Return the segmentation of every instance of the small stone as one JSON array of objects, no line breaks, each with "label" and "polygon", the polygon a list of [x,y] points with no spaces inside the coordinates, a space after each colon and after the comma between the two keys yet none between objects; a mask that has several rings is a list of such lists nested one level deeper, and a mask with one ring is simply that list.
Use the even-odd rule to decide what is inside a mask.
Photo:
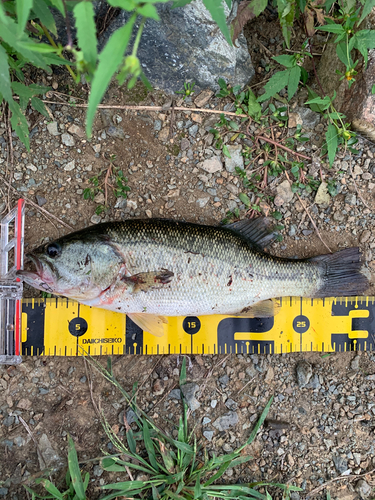
[{"label": "small stone", "polygon": [[22,436],[18,436],[14,438],[13,439],[16,446],[21,447],[25,445],[26,441]]},{"label": "small stone", "polygon": [[64,166],[64,170],[66,171],[70,171],[74,170],[75,166],[75,160],[72,160],[72,161],[68,163]]},{"label": "small stone", "polygon": [[238,405],[233,399],[229,398],[228,398],[225,403],[225,405],[229,410],[233,410],[233,411],[237,409]]},{"label": "small stone", "polygon": [[242,151],[242,146],[240,145],[228,145],[227,148],[231,158],[225,157],[225,167],[228,172],[234,172],[236,167],[238,167],[242,169],[244,168],[244,159],[241,153]]},{"label": "small stone", "polygon": [[153,387],[153,394],[157,396],[162,395],[165,389],[163,380],[159,379],[158,379],[154,382]]},{"label": "small stone", "polygon": [[42,469],[48,468],[61,462],[60,458],[56,451],[52,447],[51,442],[46,434],[42,434],[42,436],[40,437],[37,449],[39,464]]},{"label": "small stone", "polygon": [[352,360],[350,365],[352,370],[356,370],[355,371],[359,369],[360,355],[356,355]]},{"label": "small stone", "polygon": [[57,136],[60,135],[58,131],[58,125],[56,121],[54,121],[52,122],[47,124],[47,129],[49,133],[53,136]]},{"label": "small stone", "polygon": [[269,384],[273,382],[274,378],[274,370],[272,366],[270,366],[267,372],[265,379],[265,383]]},{"label": "small stone", "polygon": [[300,388],[301,388],[305,387],[308,383],[312,375],[312,368],[310,364],[306,361],[302,361],[297,364],[296,370],[297,376],[297,381]]},{"label": "small stone", "polygon": [[198,208],[204,208],[207,204],[210,199],[209,197],[203,197],[205,198],[200,198],[196,200],[196,204],[200,207]]},{"label": "small stone", "polygon": [[34,172],[38,172],[36,171],[38,170],[36,166],[30,163],[31,164],[27,164],[26,167],[28,169]]},{"label": "small stone", "polygon": [[146,210],[145,212],[147,216],[147,217],[152,218],[152,211],[150,210]]},{"label": "small stone", "polygon": [[105,195],[103,193],[99,192],[100,193],[96,194],[93,201],[98,204],[104,204],[105,202]]},{"label": "small stone", "polygon": [[174,389],[171,391],[170,392],[168,396],[168,399],[175,399],[180,400],[181,398],[181,393],[180,389]]},{"label": "small stone", "polygon": [[208,441],[212,441],[214,433],[214,431],[205,430],[203,433],[203,435]]},{"label": "small stone", "polygon": [[98,465],[95,465],[93,469],[93,472],[95,476],[100,477],[103,473],[104,472],[102,468]]},{"label": "small stone", "polygon": [[211,419],[207,417],[204,417],[202,421],[202,425],[206,425],[211,422]]},{"label": "small stone", "polygon": [[216,408],[217,404],[217,400],[212,400],[210,404],[212,408]]},{"label": "small stone", "polygon": [[188,130],[190,136],[192,137],[196,137],[196,136],[198,132],[199,127],[198,124],[195,124],[191,126]]},{"label": "small stone", "polygon": [[194,102],[197,107],[201,107],[205,106],[212,96],[214,92],[208,89],[206,89],[201,92],[195,97]]},{"label": "small stone", "polygon": [[101,144],[95,144],[97,145],[92,145],[92,147],[95,153],[100,153],[101,149]]},{"label": "small stone", "polygon": [[277,194],[274,200],[274,203],[277,207],[288,204],[293,198],[294,194],[292,191],[290,184],[288,180],[284,180],[281,184],[277,186],[276,190]]},{"label": "small stone", "polygon": [[226,387],[227,386],[229,382],[229,378],[228,375],[223,375],[223,376],[219,378],[219,383],[224,387]]},{"label": "small stone", "polygon": [[360,239],[360,243],[362,244],[367,242],[371,236],[371,232],[369,230],[365,230],[361,235]]},{"label": "small stone", "polygon": [[138,206],[137,207],[137,202],[133,200],[129,200],[128,198],[127,203],[127,207],[134,211],[136,210]]},{"label": "small stone", "polygon": [[329,205],[331,200],[331,198],[328,192],[328,185],[326,182],[322,182],[319,187],[316,194],[314,202],[319,205]]},{"label": "small stone", "polygon": [[53,81],[52,84],[52,88],[55,90],[59,89],[58,88],[58,83],[55,81]]},{"label": "small stone", "polygon": [[342,474],[348,470],[348,464],[346,459],[338,455],[334,456],[333,457],[333,461],[336,469],[339,474]]},{"label": "small stone", "polygon": [[166,127],[160,131],[158,135],[158,139],[163,142],[167,141],[169,134],[169,129],[170,128]]},{"label": "small stone", "polygon": [[83,376],[79,379],[80,383],[86,383],[87,379],[86,376]]},{"label": "small stone", "polygon": [[155,120],[154,123],[154,130],[156,131],[160,131],[162,127],[162,123],[161,120]]},{"label": "small stone", "polygon": [[44,197],[37,194],[35,197],[36,197],[36,200],[39,206],[41,207],[47,203],[47,201]]},{"label": "small stone", "polygon": [[120,127],[110,126],[107,131],[107,134],[111,137],[118,139],[123,139],[125,138],[125,134],[123,129]]},{"label": "small stone", "polygon": [[180,147],[182,151],[188,150],[190,146],[190,141],[188,139],[184,138],[181,139]]},{"label": "small stone", "polygon": [[75,144],[74,138],[69,134],[65,133],[61,135],[61,140],[63,144],[69,147],[73,147]]},{"label": "small stone", "polygon": [[94,224],[97,224],[101,222],[101,217],[99,215],[95,214],[91,217],[90,221]]},{"label": "small stone", "polygon": [[353,193],[348,193],[345,197],[345,203],[350,205],[355,206],[356,204],[356,195]]},{"label": "small stone", "polygon": [[85,132],[78,126],[74,124],[68,128],[68,132],[72,134],[74,134],[81,138],[82,138],[85,136]]},{"label": "small stone", "polygon": [[192,411],[194,411],[200,407],[200,402],[196,399],[195,395],[198,390],[199,392],[199,388],[198,384],[194,383],[187,383],[181,386],[181,390],[183,394],[187,404]]},{"label": "small stone", "polygon": [[221,161],[219,157],[215,156],[213,158],[207,159],[202,162],[198,164],[198,167],[209,173],[214,173],[222,170],[223,166]]},{"label": "small stone", "polygon": [[372,488],[367,482],[363,480],[359,480],[355,487],[355,489],[361,498],[362,499],[364,500],[368,498],[372,493]]},{"label": "small stone", "polygon": [[25,410],[29,410],[32,406],[32,402],[30,400],[26,399],[22,399],[18,402],[17,407]]},{"label": "small stone", "polygon": [[298,124],[302,126],[303,122],[302,119],[298,113],[289,113],[288,128],[296,128]]},{"label": "small stone", "polygon": [[235,412],[231,411],[226,414],[220,417],[213,422],[213,426],[220,431],[223,431],[228,429],[231,427],[235,426],[238,422],[239,421],[238,414]]}]

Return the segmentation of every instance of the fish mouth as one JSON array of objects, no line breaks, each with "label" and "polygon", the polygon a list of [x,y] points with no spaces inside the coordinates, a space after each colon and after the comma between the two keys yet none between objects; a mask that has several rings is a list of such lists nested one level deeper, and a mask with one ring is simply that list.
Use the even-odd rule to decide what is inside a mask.
[{"label": "fish mouth", "polygon": [[56,281],[55,274],[52,268],[48,262],[43,262],[34,254],[30,253],[26,255],[25,268],[24,270],[19,270],[16,274],[25,282],[35,288],[46,292],[53,293],[54,291],[53,285],[54,285]]}]

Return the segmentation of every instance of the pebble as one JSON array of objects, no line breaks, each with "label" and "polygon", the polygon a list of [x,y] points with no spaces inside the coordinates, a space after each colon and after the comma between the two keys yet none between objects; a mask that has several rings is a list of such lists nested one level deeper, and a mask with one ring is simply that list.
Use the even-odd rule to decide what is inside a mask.
[{"label": "pebble", "polygon": [[71,171],[75,169],[75,160],[73,160],[71,161],[64,166],[64,171]]},{"label": "pebble", "polygon": [[348,463],[346,459],[338,455],[334,456],[333,457],[333,461],[336,469],[339,474],[342,474],[348,470]]},{"label": "pebble", "polygon": [[298,363],[296,368],[297,380],[299,387],[302,388],[306,386],[311,378],[312,374],[312,368],[310,364],[306,361],[302,361]]},{"label": "pebble", "polygon": [[42,207],[43,206],[47,203],[47,201],[44,197],[37,194],[35,197],[36,197],[36,200],[38,204],[38,206]]},{"label": "pebble", "polygon": [[239,418],[237,412],[236,412],[231,411],[226,414],[216,419],[213,423],[213,425],[217,430],[222,431],[229,429],[229,428],[234,426],[239,422]]},{"label": "pebble", "polygon": [[210,404],[212,408],[216,408],[218,401],[214,399],[213,401],[212,399]]},{"label": "pebble", "polygon": [[214,433],[214,432],[209,430],[205,430],[203,433],[203,435],[208,441],[212,441]]},{"label": "pebble", "polygon": [[51,467],[61,463],[62,462],[58,453],[54,450],[50,441],[46,434],[42,434],[39,440],[37,449],[40,468],[43,469]]},{"label": "pebble", "polygon": [[274,202],[275,206],[280,207],[280,206],[288,204],[293,198],[294,194],[292,191],[291,186],[288,180],[286,180],[277,186],[276,190],[277,194],[274,200]]},{"label": "pebble", "polygon": [[99,215],[95,214],[91,217],[90,221],[94,224],[99,224],[101,221],[101,217]]},{"label": "pebble", "polygon": [[156,131],[160,131],[162,127],[162,123],[161,120],[155,120],[154,123],[154,130]]},{"label": "pebble", "polygon": [[63,144],[69,147],[71,147],[75,146],[75,142],[73,137],[70,134],[64,133],[61,136],[61,140]]},{"label": "pebble", "polygon": [[356,195],[353,193],[348,193],[345,197],[345,203],[350,205],[355,206],[356,204]]},{"label": "pebble", "polygon": [[359,495],[361,499],[365,500],[371,496],[373,491],[373,488],[365,481],[361,479],[357,483],[355,487],[355,489]]},{"label": "pebble", "polygon": [[78,126],[74,124],[68,128],[68,132],[72,134],[74,134],[81,138],[85,137],[85,132]]},{"label": "pebble", "polygon": [[125,139],[125,135],[124,130],[120,127],[110,126],[107,130],[107,134],[111,137],[119,139]]},{"label": "pebble", "polygon": [[55,121],[52,122],[47,124],[47,129],[49,133],[53,136],[57,136],[61,134],[58,131],[58,123]]},{"label": "pebble", "polygon": [[228,409],[233,410],[233,411],[237,409],[238,405],[233,399],[229,398],[228,398],[225,403],[225,405]]},{"label": "pebble", "polygon": [[319,205],[326,205],[328,206],[330,204],[331,198],[328,192],[328,185],[326,182],[322,182],[319,187],[315,196],[315,203]]},{"label": "pebble", "polygon": [[370,239],[371,235],[371,231],[367,230],[366,230],[362,232],[360,239],[360,243],[363,244],[367,242]]},{"label": "pebble", "polygon": [[221,161],[219,157],[215,156],[213,157],[205,160],[197,165],[199,167],[205,171],[209,173],[214,173],[222,170],[223,166]]},{"label": "pebble", "polygon": [[209,89],[204,89],[203,91],[198,94],[199,95],[195,97],[194,102],[197,107],[203,107],[206,105],[213,95],[213,91]]},{"label": "pebble", "polygon": [[195,124],[191,126],[188,130],[190,136],[192,137],[196,137],[196,136],[198,132],[199,126],[198,124]]},{"label": "pebble", "polygon": [[200,402],[196,399],[195,394],[199,391],[199,387],[198,384],[194,383],[187,383],[181,386],[181,390],[183,394],[187,404],[191,410],[191,411],[195,411],[196,410],[200,407]]},{"label": "pebble", "polygon": [[196,204],[197,204],[199,208],[204,208],[207,204],[210,199],[209,197],[204,197],[196,200]]},{"label": "pebble", "polygon": [[242,153],[242,146],[240,145],[228,145],[227,148],[231,157],[232,158],[225,157],[225,167],[227,171],[231,173],[234,172],[236,167],[238,167],[242,169],[244,168],[244,159],[241,153]]}]

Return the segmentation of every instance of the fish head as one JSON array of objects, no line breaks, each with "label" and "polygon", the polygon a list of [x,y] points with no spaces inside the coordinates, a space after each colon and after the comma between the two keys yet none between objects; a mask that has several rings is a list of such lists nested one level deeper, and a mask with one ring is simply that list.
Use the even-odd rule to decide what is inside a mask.
[{"label": "fish head", "polygon": [[24,282],[42,291],[82,301],[95,299],[116,282],[120,274],[123,263],[121,257],[108,238],[77,233],[67,236],[41,246],[26,255],[27,261],[26,269],[17,272]]}]

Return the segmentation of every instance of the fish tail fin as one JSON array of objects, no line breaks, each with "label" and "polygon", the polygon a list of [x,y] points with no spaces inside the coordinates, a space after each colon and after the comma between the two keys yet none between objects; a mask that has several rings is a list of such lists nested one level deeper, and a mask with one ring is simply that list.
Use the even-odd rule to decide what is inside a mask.
[{"label": "fish tail fin", "polygon": [[323,283],[321,287],[314,296],[316,297],[349,296],[362,295],[370,285],[367,278],[361,271],[361,254],[358,247],[354,247],[339,251],[333,254],[321,255],[307,260],[316,263],[324,270],[322,275]]}]

